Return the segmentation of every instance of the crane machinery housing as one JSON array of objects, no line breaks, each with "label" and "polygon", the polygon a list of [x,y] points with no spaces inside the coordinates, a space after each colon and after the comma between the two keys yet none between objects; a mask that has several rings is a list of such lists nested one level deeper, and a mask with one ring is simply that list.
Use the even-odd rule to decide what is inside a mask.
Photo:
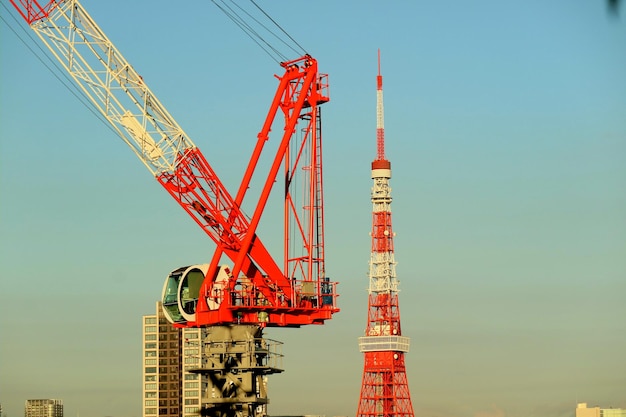
[{"label": "crane machinery housing", "polygon": [[[283,75],[275,75],[278,85],[239,187],[234,195],[229,192],[204,156],[87,12],[78,0],[9,0],[86,97],[165,189],[214,242],[215,250],[209,262],[176,268],[168,274],[162,290],[162,303],[165,316],[177,327],[200,327],[206,329],[200,363],[184,370],[201,375],[203,398],[198,414],[221,417],[234,416],[263,416],[267,414],[266,375],[283,371],[276,364],[271,342],[263,337],[264,327],[298,327],[311,324],[322,324],[338,312],[336,284],[327,277],[325,267],[321,105],[329,101],[327,74],[319,74],[317,61],[309,54],[281,63]],[[282,198],[283,212],[283,258],[279,263],[256,233],[281,168],[284,185]],[[284,128],[257,199],[251,216],[246,215],[241,208],[274,123],[279,113],[283,116]]]}]

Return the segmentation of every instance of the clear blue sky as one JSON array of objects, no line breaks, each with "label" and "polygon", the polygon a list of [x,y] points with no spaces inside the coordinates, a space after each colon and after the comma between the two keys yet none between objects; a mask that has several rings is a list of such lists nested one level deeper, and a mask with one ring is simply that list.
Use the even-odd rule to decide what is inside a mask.
[{"label": "clear blue sky", "polygon": [[[284,342],[285,373],[270,377],[270,414],[355,415],[364,363],[356,342],[366,323],[370,219],[370,162],[375,156],[376,55],[381,48],[384,83],[387,156],[392,162],[393,212],[403,334],[412,338],[406,361],[412,399],[417,417],[570,417],[577,401],[605,407],[626,407],[626,7],[618,18],[608,15],[604,0],[359,1],[282,2],[258,2],[295,39],[318,60],[322,71],[330,74],[331,102],[324,106],[327,271],[340,284],[342,312],[324,326],[268,330],[267,336]],[[0,0],[0,215],[0,399],[7,417],[21,417],[25,398],[62,398],[67,417],[139,417],[141,413],[141,315],[152,314],[165,276],[178,266],[209,261],[213,248],[209,240],[161,188],[134,155],[45,68],[7,26],[15,27],[8,0]],[[230,189],[239,182],[274,91],[280,68],[210,2],[143,2],[83,0],[85,7],[203,152]]]}]

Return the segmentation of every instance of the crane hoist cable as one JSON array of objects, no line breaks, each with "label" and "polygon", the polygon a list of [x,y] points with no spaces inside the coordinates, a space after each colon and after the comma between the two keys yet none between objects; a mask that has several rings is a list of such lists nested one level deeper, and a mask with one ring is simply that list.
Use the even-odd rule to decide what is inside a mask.
[{"label": "crane hoist cable", "polygon": [[[302,55],[307,54],[306,50],[257,4],[254,0],[249,0],[259,11],[296,46],[291,45],[249,12],[232,0],[227,1],[235,7],[228,5],[226,0],[212,0],[215,5],[277,63],[287,61],[288,57],[263,37],[259,30],[264,30],[293,52]],[[115,133],[115,131],[87,97],[73,82],[71,78],[60,66],[42,47],[36,40],[33,35],[20,25],[15,16],[4,3],[0,3],[7,12],[6,14],[11,16],[16,26],[20,28],[25,37],[21,36],[10,22],[4,18],[4,14],[0,15],[0,20],[4,21],[6,25],[16,36],[61,84],[84,106],[94,115],[110,130]],[[255,22],[262,29],[254,29],[251,21]],[[31,45],[35,45],[40,51],[35,50]],[[241,16],[245,14],[247,18]]]},{"label": "crane hoist cable", "polygon": [[[57,61],[52,58],[35,38],[31,32],[27,31],[19,22],[12,11],[8,9],[4,3],[0,2],[7,15],[10,15],[14,22],[15,26],[4,18],[4,14],[0,14],[0,18],[14,35],[20,40],[32,54],[66,89],[108,129],[112,132],[116,133],[109,123],[95,107],[82,90],[79,89],[68,74],[62,68]],[[21,33],[26,37],[22,37],[14,27],[20,27]],[[36,45],[37,50],[31,46]]]},{"label": "crane hoist cable", "polygon": [[273,19],[257,4],[252,0],[249,1],[281,32],[293,43],[293,47],[287,41],[248,11],[238,4],[233,0],[212,0],[215,5],[265,52],[277,63],[288,61],[288,56],[279,51],[278,47],[271,43],[263,37],[261,31],[265,31],[293,52],[299,55],[303,55],[307,54],[306,50],[300,45]]},{"label": "crane hoist cable", "polygon": [[[308,52],[290,35],[272,18],[262,9],[258,5],[254,0],[250,0],[252,4],[254,4],[256,8],[260,11],[279,29],[296,45],[300,48],[301,52],[305,54]],[[296,50],[292,48],[293,52],[298,52]],[[287,43],[283,41],[283,43],[285,43],[286,44]]]}]

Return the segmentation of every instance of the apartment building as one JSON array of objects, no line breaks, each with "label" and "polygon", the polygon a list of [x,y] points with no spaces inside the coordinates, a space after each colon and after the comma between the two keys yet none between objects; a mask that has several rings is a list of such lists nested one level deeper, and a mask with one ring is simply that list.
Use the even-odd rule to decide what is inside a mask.
[{"label": "apartment building", "polygon": [[157,301],[155,314],[143,316],[142,349],[143,370],[142,417],[186,417],[197,416],[199,411],[202,386],[201,376],[194,373],[186,372],[186,369],[197,368],[200,361],[200,345],[202,329],[178,329],[171,325],[164,316],[161,303]]},{"label": "apartment building", "polygon": [[575,417],[626,417],[626,409],[614,408],[601,408],[597,406],[593,407],[587,407],[587,403],[578,403],[576,410]]},{"label": "apartment building", "polygon": [[56,399],[30,399],[25,401],[25,408],[24,417],[63,417],[63,404],[62,400]]}]

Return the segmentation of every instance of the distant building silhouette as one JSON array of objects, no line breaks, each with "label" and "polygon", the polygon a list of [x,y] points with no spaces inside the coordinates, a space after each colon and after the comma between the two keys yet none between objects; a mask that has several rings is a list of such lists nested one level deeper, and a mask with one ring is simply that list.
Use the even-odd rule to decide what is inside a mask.
[{"label": "distant building silhouette", "polygon": [[195,328],[187,329],[180,329],[173,327],[164,316],[161,303],[156,302],[156,314],[143,316],[143,372],[142,417],[197,417],[199,411],[201,394],[203,383],[201,375],[184,371],[190,367],[197,367],[200,360],[200,342],[203,330]]},{"label": "distant building silhouette", "polygon": [[597,406],[596,407],[588,408],[586,403],[578,403],[576,410],[575,417],[626,417],[626,409],[614,408],[601,408]]},{"label": "distant building silhouette", "polygon": [[30,399],[25,401],[25,410],[24,417],[63,417],[63,404],[62,400],[56,399]]}]

